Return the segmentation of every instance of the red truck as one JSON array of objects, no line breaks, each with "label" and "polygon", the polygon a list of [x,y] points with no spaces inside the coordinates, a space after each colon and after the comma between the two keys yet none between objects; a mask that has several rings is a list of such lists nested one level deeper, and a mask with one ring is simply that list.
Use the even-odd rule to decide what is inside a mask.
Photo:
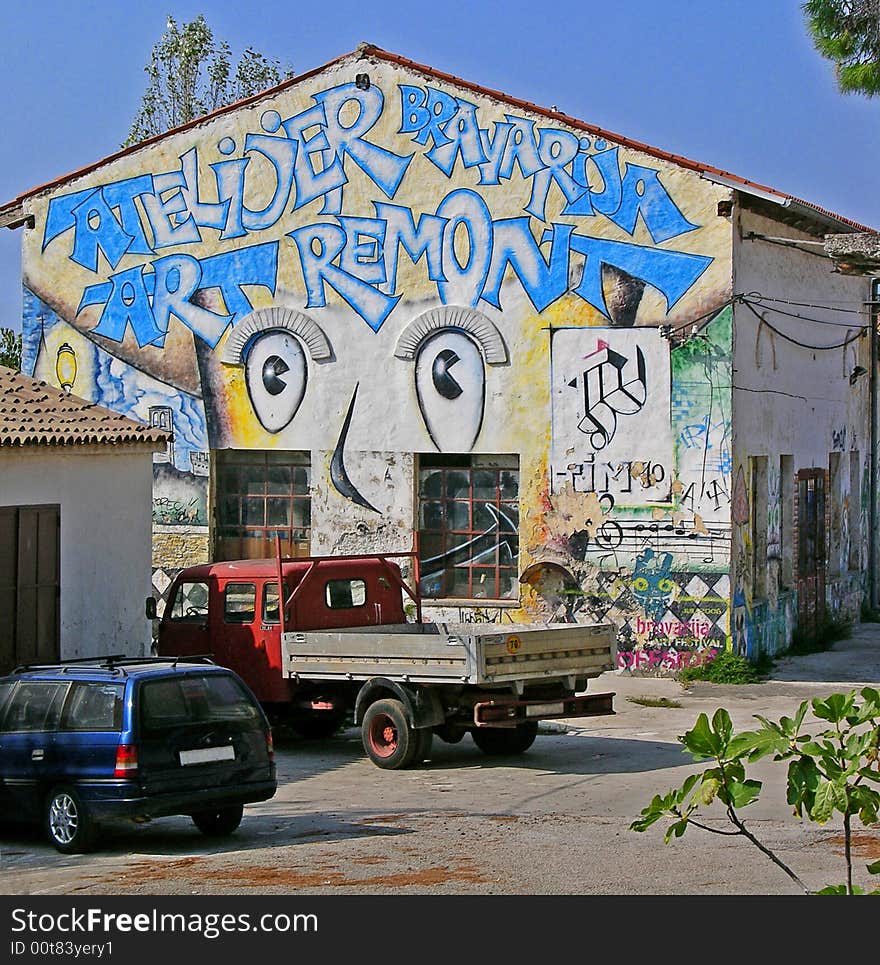
[{"label": "red truck", "polygon": [[[395,769],[420,763],[428,756],[433,735],[454,744],[470,733],[480,749],[491,755],[523,753],[534,741],[539,720],[613,714],[613,694],[585,694],[588,680],[616,667],[616,638],[611,625],[550,625],[440,624],[423,622],[420,594],[406,583],[395,558],[411,557],[418,587],[417,557],[414,553],[231,561],[183,568],[174,580],[159,626],[157,648],[160,656],[210,655],[217,663],[235,670],[249,685],[274,721],[286,720],[307,737],[330,735],[348,718],[361,727],[364,749],[378,767]],[[155,616],[156,600],[148,599],[147,616]]]}]

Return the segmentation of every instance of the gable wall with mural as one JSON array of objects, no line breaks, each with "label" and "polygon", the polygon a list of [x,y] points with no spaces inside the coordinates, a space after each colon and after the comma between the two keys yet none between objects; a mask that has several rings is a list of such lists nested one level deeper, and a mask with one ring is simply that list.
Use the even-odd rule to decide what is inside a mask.
[{"label": "gable wall with mural", "polygon": [[[307,481],[303,516],[283,519],[288,539],[317,554],[409,550],[419,529],[424,588],[440,600],[427,615],[448,620],[613,620],[620,629],[621,667],[671,669],[710,653],[728,641],[730,588],[732,235],[728,190],[662,156],[399,63],[352,56],[274,93],[130,151],[27,201],[35,225],[23,234],[25,369],[138,420],[174,429],[174,442],[155,459],[153,501],[155,586],[161,591],[174,567],[208,559],[219,544],[218,513],[230,513],[227,474],[230,452],[262,453],[270,466],[294,452]],[[279,506],[265,497],[265,535]]]}]

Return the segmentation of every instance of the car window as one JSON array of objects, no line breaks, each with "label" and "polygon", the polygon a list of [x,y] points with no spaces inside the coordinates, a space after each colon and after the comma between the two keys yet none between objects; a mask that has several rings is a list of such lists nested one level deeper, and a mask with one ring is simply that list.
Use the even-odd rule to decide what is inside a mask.
[{"label": "car window", "polygon": [[334,609],[350,608],[362,606],[366,600],[366,583],[361,579],[339,579],[328,581],[326,585],[326,602],[328,607]]},{"label": "car window", "polygon": [[208,618],[209,589],[207,583],[201,582],[182,582],[176,589],[170,610],[169,618],[174,621],[183,621],[193,623],[206,623]]},{"label": "car window", "polygon": [[74,682],[63,709],[61,723],[61,730],[115,731],[121,729],[125,683]]},{"label": "car window", "polygon": [[256,586],[252,583],[228,583],[224,591],[224,622],[231,623],[248,624],[253,622],[256,610]]},{"label": "car window", "polygon": [[164,729],[202,723],[256,720],[259,716],[259,710],[251,697],[234,678],[219,673],[201,676],[187,676],[174,679],[146,681],[141,686],[141,723],[144,733],[153,733]]},{"label": "car window", "polygon": [[67,682],[39,681],[20,681],[18,688],[12,696],[3,723],[3,730],[18,732],[52,730],[57,727],[62,702],[68,686]]}]

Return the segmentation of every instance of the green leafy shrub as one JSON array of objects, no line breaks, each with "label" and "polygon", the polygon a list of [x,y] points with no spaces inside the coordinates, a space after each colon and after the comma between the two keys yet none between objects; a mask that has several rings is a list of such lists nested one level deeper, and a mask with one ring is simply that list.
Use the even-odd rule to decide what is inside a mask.
[{"label": "green leafy shrub", "polygon": [[[641,833],[662,819],[670,820],[664,836],[665,843],[686,833],[689,827],[697,827],[709,833],[744,836],[808,894],[880,895],[880,889],[868,892],[853,880],[852,849],[852,824],[856,819],[867,828],[877,824],[880,811],[880,692],[874,687],[802,702],[793,718],[782,717],[777,723],[755,714],[761,728],[734,734],[730,714],[720,707],[710,719],[701,713],[692,729],[678,738],[696,761],[713,761],[713,765],[703,772],[690,775],[680,787],[655,797],[629,829]],[[824,826],[837,815],[842,816],[846,881],[811,892],[798,875],[747,827],[740,813],[759,798],[763,783],[747,778],[747,765],[770,755],[774,761],[788,761],[786,802],[793,807],[794,815]],[[699,820],[703,810],[715,804],[721,804],[734,831],[710,826]],[[807,710],[811,709],[819,730],[811,735],[803,731]],[[865,866],[870,875],[880,875],[880,860]]]},{"label": "green leafy shrub", "polygon": [[720,684],[744,684],[760,682],[762,678],[760,669],[743,656],[729,651],[722,651],[709,661],[698,666],[686,667],[679,672],[678,679],[685,683],[695,680],[702,680]]}]

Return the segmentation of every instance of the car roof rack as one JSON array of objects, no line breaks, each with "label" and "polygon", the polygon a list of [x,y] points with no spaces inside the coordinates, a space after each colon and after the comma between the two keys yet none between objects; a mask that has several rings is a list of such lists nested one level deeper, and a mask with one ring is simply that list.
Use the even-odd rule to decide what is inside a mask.
[{"label": "car roof rack", "polygon": [[165,656],[144,656],[140,657],[120,654],[92,657],[74,658],[48,663],[23,664],[15,667],[12,673],[46,670],[59,670],[64,673],[80,670],[103,669],[124,673],[127,665],[161,664],[175,667],[179,664],[216,665],[211,654]]}]

